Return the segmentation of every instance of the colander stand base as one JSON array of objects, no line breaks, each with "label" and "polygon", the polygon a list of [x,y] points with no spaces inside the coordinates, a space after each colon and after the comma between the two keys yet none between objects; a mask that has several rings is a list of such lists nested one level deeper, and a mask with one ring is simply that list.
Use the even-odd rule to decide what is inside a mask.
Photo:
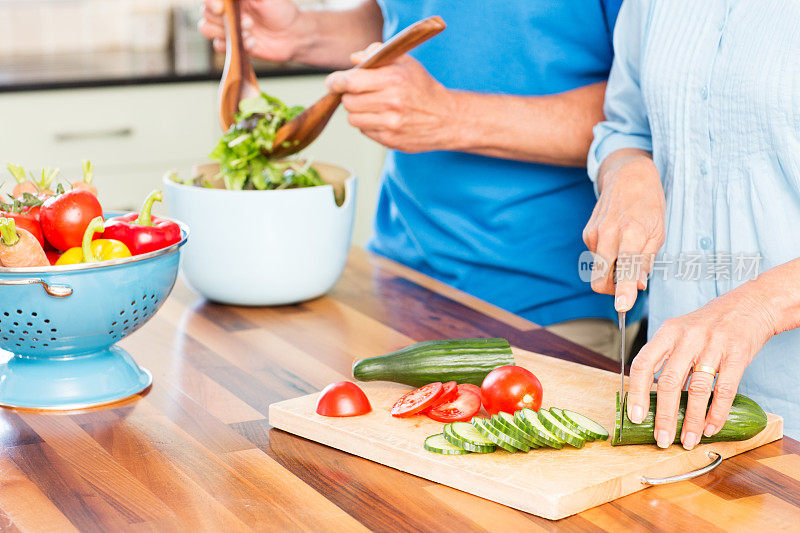
[{"label": "colander stand base", "polygon": [[28,358],[15,356],[0,366],[0,407],[56,411],[83,409],[117,402],[139,394],[152,385],[152,376],[149,371],[140,367],[126,351],[115,346],[97,352],[73,357],[47,358]]}]

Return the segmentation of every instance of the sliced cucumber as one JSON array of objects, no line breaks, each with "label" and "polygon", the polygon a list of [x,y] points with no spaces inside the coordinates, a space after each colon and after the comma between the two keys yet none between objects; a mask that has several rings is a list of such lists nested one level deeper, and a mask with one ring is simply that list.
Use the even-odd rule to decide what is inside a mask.
[{"label": "sliced cucumber", "polygon": [[469,451],[454,445],[446,440],[443,434],[437,434],[425,438],[424,447],[427,451],[447,455],[461,455],[470,453]]},{"label": "sliced cucumber", "polygon": [[538,416],[543,425],[560,439],[577,448],[583,447],[585,440],[581,436],[558,421],[550,411],[544,409],[540,409]]},{"label": "sliced cucumber", "polygon": [[473,418],[472,423],[486,438],[501,448],[511,453],[515,453],[519,450],[513,446],[508,444],[503,440],[496,436],[494,429],[489,429],[491,426],[488,421],[480,418]]},{"label": "sliced cucumber", "polygon": [[494,435],[507,444],[523,452],[527,452],[531,449],[527,444],[514,437],[508,432],[504,431],[494,419],[485,420],[485,425],[488,431],[493,432]]},{"label": "sliced cucumber", "polygon": [[576,412],[565,409],[563,413],[564,418],[573,425],[580,427],[583,433],[590,435],[594,439],[606,440],[609,436],[608,431],[601,425],[589,418]]},{"label": "sliced cucumber", "polygon": [[576,433],[587,442],[591,442],[596,438],[587,432],[580,426],[570,421],[565,417],[563,409],[552,407],[549,410],[558,421],[571,430]]},{"label": "sliced cucumber", "polygon": [[525,428],[528,433],[534,434],[540,439],[544,441],[546,445],[557,450],[563,448],[565,442],[545,427],[539,419],[537,413],[528,408],[515,412],[515,417],[521,426]]},{"label": "sliced cucumber", "polygon": [[538,448],[546,444],[528,433],[519,425],[511,414],[504,412],[500,412],[495,416],[492,419],[497,427],[501,429],[507,434],[526,444],[532,448]]},{"label": "sliced cucumber", "polygon": [[469,423],[463,422],[455,422],[444,426],[443,432],[445,439],[449,442],[466,450],[477,453],[490,453],[496,450],[496,445],[485,437],[476,427]]}]

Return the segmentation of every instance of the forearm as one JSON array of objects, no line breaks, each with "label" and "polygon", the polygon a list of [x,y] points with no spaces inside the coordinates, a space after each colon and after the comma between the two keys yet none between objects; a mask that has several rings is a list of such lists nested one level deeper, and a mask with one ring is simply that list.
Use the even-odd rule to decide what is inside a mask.
[{"label": "forearm", "polygon": [[592,127],[604,119],[602,108],[605,89],[605,81],[555,95],[527,97],[521,96],[493,95],[456,91],[451,91],[454,101],[453,142],[455,150],[496,157],[563,166],[585,167],[588,150],[592,140]]},{"label": "forearm", "polygon": [[743,305],[752,306],[765,317],[768,329],[772,335],[800,327],[800,271],[800,259],[795,259],[764,272],[756,278],[745,283],[732,291],[729,295],[741,298]]},{"label": "forearm", "polygon": [[350,54],[364,48],[371,43],[381,41],[383,21],[381,11],[375,0],[366,0],[354,8],[343,10],[312,10],[302,11],[297,30],[302,39],[292,60],[311,65],[335,68],[351,68]]}]

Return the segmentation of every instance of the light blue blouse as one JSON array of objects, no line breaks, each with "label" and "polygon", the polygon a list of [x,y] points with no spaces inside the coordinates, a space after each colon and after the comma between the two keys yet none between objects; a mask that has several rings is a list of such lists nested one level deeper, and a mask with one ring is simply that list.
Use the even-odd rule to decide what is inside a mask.
[{"label": "light blue blouse", "polygon": [[[637,148],[651,151],[663,182],[667,203],[667,236],[650,283],[650,336],[668,318],[687,314],[765,270],[800,257],[800,3],[796,0],[626,0],[619,15],[614,37],[615,56],[606,96],[605,109],[607,120],[597,125],[588,163],[591,178],[596,181],[599,166],[608,155],[621,148]],[[739,391],[755,399],[767,410],[784,416],[786,434],[800,439],[800,329],[774,336],[746,369]]]}]

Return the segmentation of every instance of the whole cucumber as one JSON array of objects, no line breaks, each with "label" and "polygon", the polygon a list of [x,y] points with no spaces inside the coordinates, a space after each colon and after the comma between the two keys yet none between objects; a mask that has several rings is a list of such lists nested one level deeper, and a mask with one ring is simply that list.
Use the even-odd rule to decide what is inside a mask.
[{"label": "whole cucumber", "polygon": [[497,338],[478,338],[476,339],[451,339],[424,341],[388,354],[359,360],[353,366],[353,376],[360,381],[390,381],[418,387],[433,382],[455,381],[459,383],[469,383],[480,386],[487,374],[497,367],[514,364],[513,353],[507,339]]}]

